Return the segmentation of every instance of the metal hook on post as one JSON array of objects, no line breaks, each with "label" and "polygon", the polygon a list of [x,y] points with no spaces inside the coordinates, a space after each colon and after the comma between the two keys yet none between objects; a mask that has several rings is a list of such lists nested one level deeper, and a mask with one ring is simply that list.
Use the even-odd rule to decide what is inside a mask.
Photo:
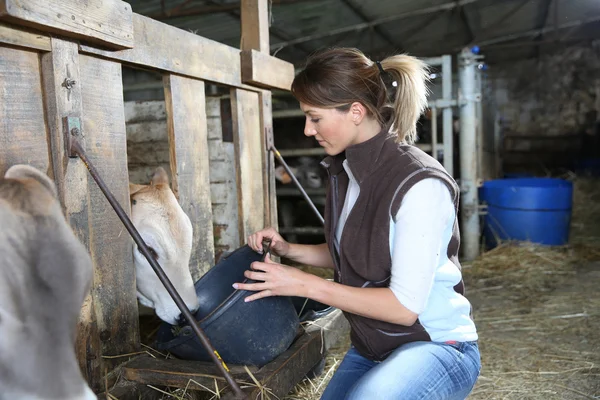
[{"label": "metal hook on post", "polygon": [[65,127],[65,140],[68,147],[68,153],[69,157],[80,157],[101,190],[130,234],[168,292],[196,334],[213,361],[231,388],[235,395],[236,399],[247,399],[247,396],[241,389],[230,373],[227,366],[209,340],[169,279],[160,265],[154,258],[137,230],[119,203],[103,181],[98,172],[87,156],[85,151],[78,138],[80,133],[80,128],[76,129],[71,129],[68,123]]}]

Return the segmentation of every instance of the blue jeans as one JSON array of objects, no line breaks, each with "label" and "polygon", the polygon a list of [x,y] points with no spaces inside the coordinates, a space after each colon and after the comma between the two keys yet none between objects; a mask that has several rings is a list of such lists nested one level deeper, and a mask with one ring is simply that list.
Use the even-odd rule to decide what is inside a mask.
[{"label": "blue jeans", "polygon": [[320,400],[366,400],[370,399],[389,400],[399,399],[404,400],[437,399],[442,400],[464,400],[471,391],[479,375],[481,366],[478,346],[476,342],[459,342],[452,344],[429,342],[413,342],[401,346],[382,362],[376,362],[364,357],[352,346],[339,366],[322,396]]}]

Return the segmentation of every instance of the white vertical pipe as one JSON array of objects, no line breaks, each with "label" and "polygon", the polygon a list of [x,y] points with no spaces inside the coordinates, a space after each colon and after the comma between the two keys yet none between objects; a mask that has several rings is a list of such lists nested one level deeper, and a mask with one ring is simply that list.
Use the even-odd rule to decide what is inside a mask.
[{"label": "white vertical pipe", "polygon": [[[443,110],[443,161],[444,167],[452,177],[454,173],[453,168],[453,139],[452,108],[447,106]],[[452,99],[452,60],[450,55],[444,55],[442,58],[442,94],[443,98],[446,102],[450,102]]]},{"label": "white vertical pipe", "polygon": [[431,133],[432,147],[432,157],[438,160],[438,138],[437,115],[437,108],[438,107],[434,106],[431,109],[431,129],[432,135]]},{"label": "white vertical pipe", "polygon": [[461,198],[461,239],[464,259],[472,260],[479,255],[479,226],[477,180],[477,158],[476,103],[476,62],[475,55],[466,47],[459,55],[459,81],[460,93],[459,97],[460,111],[460,166],[461,172],[460,176]]},{"label": "white vertical pipe", "polygon": [[476,84],[475,91],[475,95],[480,100],[476,102],[476,121],[477,143],[477,152],[478,156],[477,163],[477,178],[478,180],[487,178],[487,164],[485,158],[484,146],[483,117],[482,86],[482,74],[477,68],[475,71],[475,80]]}]

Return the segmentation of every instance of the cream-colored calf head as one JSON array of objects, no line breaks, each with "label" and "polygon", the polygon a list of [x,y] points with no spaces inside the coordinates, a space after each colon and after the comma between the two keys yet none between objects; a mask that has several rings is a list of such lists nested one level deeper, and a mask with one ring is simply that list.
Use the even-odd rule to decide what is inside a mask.
[{"label": "cream-colored calf head", "polygon": [[[151,253],[161,266],[190,310],[195,311],[198,307],[198,301],[189,267],[192,244],[192,226],[188,217],[182,209],[169,185],[169,181],[166,171],[160,166],[155,172],[150,185],[142,185],[130,184],[130,193],[132,222],[150,249]],[[137,294],[140,302],[143,306],[154,308],[158,317],[171,324],[176,324],[180,315],[180,311],[142,253],[134,242],[133,250],[137,284]]]}]

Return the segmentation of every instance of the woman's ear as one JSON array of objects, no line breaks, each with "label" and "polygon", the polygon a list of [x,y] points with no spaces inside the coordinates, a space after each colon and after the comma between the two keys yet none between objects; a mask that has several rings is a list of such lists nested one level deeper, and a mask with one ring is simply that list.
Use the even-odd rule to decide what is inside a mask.
[{"label": "woman's ear", "polygon": [[352,121],[355,125],[359,125],[367,115],[367,111],[363,104],[359,102],[356,102],[352,103],[349,110]]}]

